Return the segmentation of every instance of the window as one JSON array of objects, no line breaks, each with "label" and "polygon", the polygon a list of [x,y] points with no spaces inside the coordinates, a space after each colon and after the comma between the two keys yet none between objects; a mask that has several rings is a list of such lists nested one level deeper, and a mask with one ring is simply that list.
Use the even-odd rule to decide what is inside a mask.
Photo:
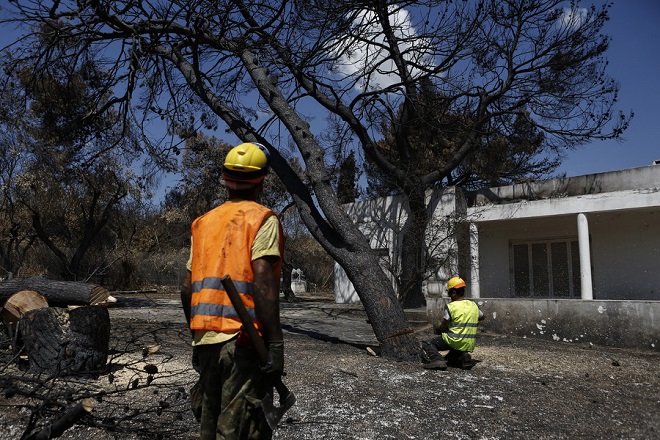
[{"label": "window", "polygon": [[580,297],[580,277],[579,252],[577,239],[570,239],[566,240],[541,240],[529,242],[517,242],[511,244],[512,288],[515,297],[546,297],[567,298]]}]

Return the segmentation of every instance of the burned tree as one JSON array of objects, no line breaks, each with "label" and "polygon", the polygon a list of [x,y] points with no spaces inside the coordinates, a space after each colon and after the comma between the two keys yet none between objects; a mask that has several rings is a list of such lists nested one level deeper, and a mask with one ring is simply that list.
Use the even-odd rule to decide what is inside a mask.
[{"label": "burned tree", "polygon": [[[38,23],[51,41],[74,41],[81,47],[105,54],[107,90],[117,90],[109,103],[143,112],[144,120],[154,115],[168,120],[172,131],[182,136],[192,135],[199,129],[217,129],[220,122],[241,140],[263,142],[271,151],[274,169],[294,199],[304,223],[326,250],[341,264],[362,300],[386,356],[416,358],[418,346],[391,285],[368,241],[346,215],[332,184],[325,149],[318,134],[326,128],[314,115],[333,117],[378,167],[400,179],[415,209],[422,209],[424,190],[447,181],[454,169],[481,148],[489,148],[482,140],[494,130],[504,133],[519,116],[547,135],[548,146],[576,146],[591,138],[617,137],[628,122],[626,117],[616,118],[613,111],[618,86],[605,75],[603,55],[609,42],[600,32],[607,19],[607,8],[586,10],[586,19],[578,22],[575,8],[565,13],[559,0],[448,2],[424,1],[396,3],[377,1],[362,3],[338,1],[172,1],[144,6],[143,1],[24,1],[15,6],[16,20],[26,24]],[[449,112],[462,116],[464,134],[452,152],[427,175],[420,176],[408,173],[418,154],[411,136],[411,118],[418,116],[415,98],[422,80],[432,81],[441,93]],[[389,160],[378,148],[379,126],[392,125],[397,152],[405,159],[402,167]],[[304,176],[295,172],[285,158],[287,141],[295,145],[305,165]],[[48,64],[51,51],[42,47],[37,58]]]}]

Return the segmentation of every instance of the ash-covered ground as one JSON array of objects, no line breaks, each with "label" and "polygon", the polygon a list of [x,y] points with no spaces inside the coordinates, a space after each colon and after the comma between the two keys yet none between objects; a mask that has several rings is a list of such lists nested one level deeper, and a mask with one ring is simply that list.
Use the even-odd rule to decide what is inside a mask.
[{"label": "ash-covered ground", "polygon": [[[480,361],[469,371],[451,368],[445,371],[427,371],[415,362],[396,362],[371,355],[366,348],[373,347],[373,336],[363,315],[355,307],[342,308],[327,302],[305,302],[283,307],[282,318],[285,329],[286,383],[297,396],[297,404],[287,413],[274,435],[275,439],[591,439],[660,439],[660,354],[652,351],[640,351],[480,334],[473,359]],[[4,439],[20,439],[27,431],[34,432],[60,417],[64,411],[86,396],[94,399],[94,410],[62,435],[61,439],[196,439],[198,426],[189,410],[188,393],[197,376],[190,366],[191,347],[178,302],[174,295],[170,298],[128,298],[112,309],[111,372],[94,377],[38,378],[19,371],[7,343],[2,343],[0,381],[5,397],[0,405],[0,436]],[[144,365],[155,365],[159,371],[150,378]],[[431,333],[419,333],[420,338],[430,337]]]}]

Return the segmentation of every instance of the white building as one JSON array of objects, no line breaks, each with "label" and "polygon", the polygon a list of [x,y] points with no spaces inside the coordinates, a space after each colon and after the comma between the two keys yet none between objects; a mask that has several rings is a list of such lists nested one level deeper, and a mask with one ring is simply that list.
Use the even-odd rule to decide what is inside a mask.
[{"label": "white building", "polygon": [[[580,310],[588,315],[593,311],[612,317],[613,312],[649,329],[641,346],[657,345],[660,290],[660,165],[644,167],[605,173],[504,186],[466,194],[450,186],[441,193],[428,194],[434,221],[427,232],[428,251],[438,263],[430,271],[424,286],[429,316],[434,316],[445,302],[443,295],[447,279],[455,275],[461,275],[468,283],[468,296],[481,299],[482,307],[501,310],[509,315],[515,309],[527,315],[531,306],[537,309],[541,321],[560,321],[568,317],[583,319],[572,315],[574,310]],[[406,214],[398,198],[390,197],[373,201],[358,202],[348,206],[349,212],[383,255],[383,262],[396,270],[400,227]],[[338,302],[351,302],[359,300],[339,267],[336,272],[335,296]],[[609,300],[634,301],[634,311],[628,310],[632,304],[596,303]],[[526,316],[515,333],[526,332],[531,324]],[[608,319],[601,331],[611,335],[613,323]],[[593,329],[596,324],[588,318],[584,328]],[[642,301],[651,305],[637,310]]]}]

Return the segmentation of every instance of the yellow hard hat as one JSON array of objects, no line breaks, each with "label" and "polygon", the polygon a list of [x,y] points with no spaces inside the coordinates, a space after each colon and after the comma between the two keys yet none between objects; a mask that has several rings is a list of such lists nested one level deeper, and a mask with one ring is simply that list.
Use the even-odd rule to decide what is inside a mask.
[{"label": "yellow hard hat", "polygon": [[269,165],[269,154],[267,149],[263,145],[256,143],[242,143],[229,151],[225,159],[223,169],[223,176],[225,181],[225,185],[234,189],[240,189],[255,185],[263,180],[268,171]]},{"label": "yellow hard hat", "polygon": [[466,285],[465,281],[461,278],[456,276],[450,279],[449,280],[447,284],[447,290],[449,291],[453,289],[458,288],[465,287]]}]

